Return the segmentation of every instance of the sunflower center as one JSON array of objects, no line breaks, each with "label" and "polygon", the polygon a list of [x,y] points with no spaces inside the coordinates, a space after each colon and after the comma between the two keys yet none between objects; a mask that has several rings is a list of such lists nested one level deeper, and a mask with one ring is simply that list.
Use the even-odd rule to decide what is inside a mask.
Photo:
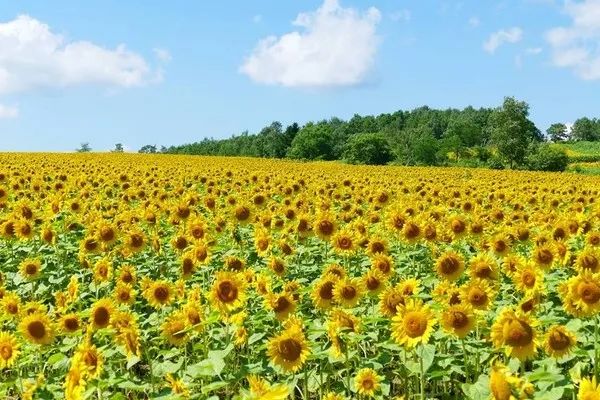
[{"label": "sunflower center", "polygon": [[456,272],[460,267],[460,262],[457,258],[453,257],[445,257],[445,258],[441,260],[440,267],[442,273],[446,275],[450,275]]},{"label": "sunflower center", "polygon": [[131,273],[127,271],[126,271],[122,274],[121,279],[124,283],[130,283],[133,281],[133,277]]},{"label": "sunflower center", "polygon": [[282,358],[286,360],[291,362],[297,360],[300,356],[302,351],[302,347],[300,343],[292,338],[290,338],[281,341],[279,345],[279,352]]},{"label": "sunflower center", "polygon": [[94,322],[97,326],[102,327],[107,326],[110,320],[110,314],[107,308],[105,307],[99,307],[94,313]]},{"label": "sunflower center", "polygon": [[31,263],[26,265],[25,270],[27,275],[34,275],[37,273],[37,269],[38,270],[36,265]]},{"label": "sunflower center", "polygon": [[185,337],[186,333],[185,331],[185,327],[183,323],[176,323],[173,327],[173,332],[172,336],[177,339],[181,339]]},{"label": "sunflower center", "polygon": [[243,221],[247,220],[250,216],[250,211],[247,207],[243,206],[239,206],[241,207],[236,208],[235,213],[236,220]]},{"label": "sunflower center", "polygon": [[375,386],[374,382],[372,379],[368,378],[365,378],[361,383],[362,388],[368,391],[373,389]]},{"label": "sunflower center", "polygon": [[390,264],[390,263],[385,260],[379,260],[376,265],[376,266],[381,272],[385,274],[389,273],[391,269]]},{"label": "sunflower center", "polygon": [[381,283],[379,279],[377,277],[371,276],[366,280],[366,285],[369,290],[371,291],[375,290],[379,288]]},{"label": "sunflower center", "polygon": [[351,300],[355,298],[357,293],[356,289],[352,286],[344,286],[342,289],[341,293],[343,298],[347,300]]},{"label": "sunflower center", "polygon": [[504,335],[506,343],[511,346],[516,347],[520,347],[529,345],[533,340],[533,331],[530,325],[523,321],[514,319],[504,325]]},{"label": "sunflower center", "polygon": [[470,290],[469,295],[469,299],[470,303],[476,306],[482,306],[486,304],[487,300],[487,294],[482,290],[478,288],[474,288]]},{"label": "sunflower center", "polygon": [[479,278],[486,279],[486,278],[490,278],[493,272],[490,266],[485,264],[483,265],[479,265],[476,267],[476,271],[475,275]]},{"label": "sunflower center", "polygon": [[404,321],[404,327],[406,332],[409,337],[413,338],[422,336],[425,332],[427,328],[427,318],[420,312],[413,311],[406,314]]},{"label": "sunflower center", "polygon": [[373,242],[371,242],[370,246],[372,253],[381,253],[385,251],[385,247],[383,243],[375,241]]},{"label": "sunflower center", "polygon": [[562,332],[555,329],[549,336],[549,345],[552,349],[557,351],[564,350],[569,347],[571,343],[569,337]]},{"label": "sunflower center", "polygon": [[102,241],[107,242],[113,241],[115,237],[115,233],[113,229],[108,227],[105,227],[101,229],[100,236]]},{"label": "sunflower center", "polygon": [[132,234],[130,238],[131,245],[135,248],[138,248],[142,246],[144,241],[142,235],[138,234]]},{"label": "sunflower center", "polygon": [[321,287],[319,291],[319,296],[323,299],[327,300],[331,300],[333,297],[333,288],[334,286],[332,282],[329,281],[324,283]]},{"label": "sunflower center", "polygon": [[238,295],[238,290],[232,282],[228,281],[223,281],[218,286],[218,296],[221,301],[225,303],[229,303],[235,301]]},{"label": "sunflower center", "polygon": [[468,317],[464,312],[460,311],[452,311],[451,314],[451,324],[453,328],[458,329],[464,328],[468,323],[469,322]]},{"label": "sunflower center", "polygon": [[578,290],[579,294],[584,302],[588,304],[593,304],[597,303],[600,299],[600,288],[595,283],[589,282],[584,282],[579,285]]},{"label": "sunflower center", "polygon": [[536,278],[534,274],[530,271],[525,271],[522,278],[523,283],[528,287],[532,287],[534,286],[536,282]]},{"label": "sunflower center", "polygon": [[351,248],[352,246],[352,241],[350,238],[346,237],[340,237],[337,242],[339,247],[346,250]]},{"label": "sunflower center", "polygon": [[40,321],[33,321],[27,326],[27,330],[30,335],[34,338],[39,340],[45,337],[46,333],[46,328],[44,324]]},{"label": "sunflower center", "polygon": [[9,360],[12,357],[13,351],[12,347],[9,345],[4,345],[0,347],[0,357],[5,360]]},{"label": "sunflower center", "polygon": [[385,302],[387,310],[392,314],[395,314],[397,311],[397,306],[401,304],[403,304],[404,300],[402,295],[398,293],[394,293],[387,297]]},{"label": "sunflower center", "polygon": [[591,255],[584,255],[581,260],[581,265],[583,269],[590,270],[594,272],[598,269],[599,263],[598,259],[595,256]]},{"label": "sunflower center", "polygon": [[328,236],[332,234],[334,229],[334,225],[330,221],[324,220],[325,221],[320,221],[318,225],[319,232],[324,235]]},{"label": "sunflower center", "polygon": [[553,255],[551,251],[547,249],[540,249],[537,253],[537,258],[540,263],[545,264],[549,264],[551,263],[553,259]]},{"label": "sunflower center", "polygon": [[154,298],[158,301],[162,303],[166,302],[169,296],[169,291],[166,287],[160,286],[154,289]]},{"label": "sunflower center", "polygon": [[287,310],[290,306],[291,304],[287,299],[286,297],[282,296],[277,299],[274,307],[274,311],[277,313],[283,312]]},{"label": "sunflower center", "polygon": [[404,231],[405,235],[408,239],[412,239],[418,237],[420,233],[420,229],[417,225],[413,223],[409,223],[404,226]]},{"label": "sunflower center", "polygon": [[457,234],[464,232],[466,226],[464,222],[460,220],[453,220],[451,224],[451,228],[454,233]]},{"label": "sunflower center", "polygon": [[79,327],[79,323],[77,319],[75,318],[68,318],[64,321],[64,325],[67,331],[74,331],[78,329]]}]

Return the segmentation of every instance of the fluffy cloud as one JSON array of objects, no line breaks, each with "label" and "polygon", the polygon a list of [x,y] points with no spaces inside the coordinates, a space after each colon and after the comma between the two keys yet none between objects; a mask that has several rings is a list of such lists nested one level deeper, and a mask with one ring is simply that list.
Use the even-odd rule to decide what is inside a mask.
[{"label": "fluffy cloud", "polygon": [[356,85],[364,81],[373,64],[379,41],[376,31],[377,25],[381,18],[380,12],[375,8],[370,8],[365,12],[360,12],[354,9],[341,7],[337,0],[327,0],[314,12],[300,13],[292,24],[300,29],[277,37],[273,36],[262,39],[240,68],[240,72],[248,76],[254,81],[259,83],[292,87],[319,87]]},{"label": "fluffy cloud", "polygon": [[18,117],[19,112],[17,107],[12,106],[8,106],[1,104],[0,105],[0,119],[5,119],[14,118]]},{"label": "fluffy cloud", "polygon": [[600,79],[600,0],[584,0],[582,1],[566,1],[564,9],[565,13],[571,18],[571,25],[567,27],[556,27],[546,33],[546,38],[552,49],[552,60],[555,66],[573,70],[577,76],[587,80],[595,80]]},{"label": "fluffy cloud", "polygon": [[490,35],[490,36],[483,46],[484,50],[491,54],[495,53],[498,47],[499,47],[505,43],[517,43],[522,39],[523,33],[522,29],[518,27],[513,27],[506,30],[501,30]]},{"label": "fluffy cloud", "polygon": [[49,26],[27,15],[22,15],[11,21],[0,24],[0,94],[17,93],[43,88],[61,88],[86,84],[94,84],[112,87],[121,87],[126,88],[140,86],[160,80],[160,71],[152,69],[142,56],[128,50],[123,44],[113,49],[108,49],[87,41],[68,41],[61,35],[52,32]]}]

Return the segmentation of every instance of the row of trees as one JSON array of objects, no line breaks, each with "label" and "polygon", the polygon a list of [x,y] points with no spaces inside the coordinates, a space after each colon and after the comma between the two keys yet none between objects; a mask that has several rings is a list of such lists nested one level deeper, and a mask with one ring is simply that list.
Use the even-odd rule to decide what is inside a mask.
[{"label": "row of trees", "polygon": [[[600,121],[583,118],[575,122],[570,135],[565,124],[553,124],[544,135],[529,118],[529,105],[508,96],[499,108],[474,108],[437,110],[424,106],[411,111],[403,111],[375,116],[362,116],[356,115],[347,121],[336,118],[308,123],[303,126],[294,123],[285,127],[279,122],[274,122],[256,134],[245,132],[238,136],[220,140],[206,138],[199,142],[160,149],[163,153],[303,159],[308,160],[344,160],[351,163],[370,164],[386,164],[391,162],[407,165],[469,164],[501,168],[505,166],[513,168],[564,169],[568,161],[566,155],[543,143],[547,141],[584,140],[600,140]],[[157,147],[148,145],[139,150],[143,153],[158,153]]]}]

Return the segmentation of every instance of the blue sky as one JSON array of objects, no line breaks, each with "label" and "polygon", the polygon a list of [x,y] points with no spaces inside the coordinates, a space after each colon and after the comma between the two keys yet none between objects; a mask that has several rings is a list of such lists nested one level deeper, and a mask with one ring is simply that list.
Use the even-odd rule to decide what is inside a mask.
[{"label": "blue sky", "polygon": [[434,107],[497,106],[507,94],[530,102],[532,118],[544,131],[551,122],[571,122],[582,116],[600,117],[600,0],[412,1],[393,0],[177,1],[108,0],[102,1],[0,1],[0,150],[39,151],[68,151],[87,141],[96,150],[107,150],[119,141],[133,151],[145,144],[165,145],[186,143],[208,137],[222,138],[247,130],[253,132],[275,120],[286,123],[387,112],[427,105]]}]

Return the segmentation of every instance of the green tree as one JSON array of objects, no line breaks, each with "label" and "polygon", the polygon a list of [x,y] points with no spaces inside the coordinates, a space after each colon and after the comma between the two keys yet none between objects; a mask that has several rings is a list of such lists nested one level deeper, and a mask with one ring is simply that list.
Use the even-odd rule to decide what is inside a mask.
[{"label": "green tree", "polygon": [[551,141],[556,143],[557,142],[561,142],[567,140],[568,138],[566,125],[562,123],[554,123],[547,129],[547,133]]},{"label": "green tree", "polygon": [[288,152],[288,157],[296,159],[323,160],[329,160],[333,159],[333,153],[332,126],[325,121],[315,124],[310,122],[302,128],[295,137]]},{"label": "green tree", "polygon": [[434,165],[438,162],[440,147],[440,143],[433,135],[431,128],[426,126],[419,128],[414,128],[403,130],[396,138],[394,147],[397,159],[401,163],[405,165]]},{"label": "green tree", "polygon": [[389,143],[385,136],[379,133],[360,133],[352,136],[345,145],[344,157],[348,162],[358,164],[381,165],[387,164],[389,162],[393,159],[393,154]]},{"label": "green tree", "polygon": [[600,140],[600,121],[595,120],[585,117],[575,120],[572,130],[571,135],[574,140],[579,141],[595,141]]},{"label": "green tree", "polygon": [[512,168],[523,163],[528,154],[528,150],[531,142],[539,140],[541,136],[540,132],[535,126],[533,122],[529,120],[529,107],[527,103],[522,101],[518,101],[511,97],[506,97],[503,103],[503,106],[495,110],[490,116],[489,124],[491,131],[491,138],[493,142],[497,147],[499,155],[507,161]]},{"label": "green tree", "polygon": [[84,153],[91,152],[91,146],[88,144],[90,143],[84,142],[86,143],[81,143],[80,147],[77,150],[76,148],[76,152],[80,153]]},{"label": "green tree", "polygon": [[477,145],[480,140],[481,134],[481,128],[470,119],[464,116],[459,116],[452,119],[443,135],[444,147],[455,153],[457,159],[459,159],[462,153],[468,148]]},{"label": "green tree", "polygon": [[117,153],[123,153],[124,151],[123,145],[121,143],[117,143],[116,145],[115,143],[115,148],[110,152]]},{"label": "green tree", "polygon": [[564,171],[568,165],[569,161],[568,157],[565,151],[561,149],[558,149],[547,144],[542,145],[537,147],[527,158],[528,167],[533,170],[548,171]]},{"label": "green tree", "polygon": [[156,145],[144,145],[138,152],[138,153],[153,154],[157,153],[157,149]]}]

